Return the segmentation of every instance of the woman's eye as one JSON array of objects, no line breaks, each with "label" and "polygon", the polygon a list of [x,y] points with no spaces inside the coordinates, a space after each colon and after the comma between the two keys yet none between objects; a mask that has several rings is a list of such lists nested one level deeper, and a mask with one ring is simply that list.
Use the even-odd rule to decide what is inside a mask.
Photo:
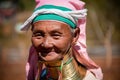
[{"label": "woman's eye", "polygon": [[36,33],[35,36],[42,36],[42,34],[40,33]]},{"label": "woman's eye", "polygon": [[35,37],[40,38],[44,36],[42,33],[33,33],[33,37]]},{"label": "woman's eye", "polygon": [[57,39],[61,37],[61,35],[59,34],[52,34],[53,38]]}]

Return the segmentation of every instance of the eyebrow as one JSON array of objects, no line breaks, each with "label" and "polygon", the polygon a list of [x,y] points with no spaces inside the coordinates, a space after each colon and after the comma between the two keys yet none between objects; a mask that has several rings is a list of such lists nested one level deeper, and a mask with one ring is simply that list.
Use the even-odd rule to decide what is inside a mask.
[{"label": "eyebrow", "polygon": [[34,30],[31,32],[35,33],[39,33],[40,32],[45,33],[41,30]]}]

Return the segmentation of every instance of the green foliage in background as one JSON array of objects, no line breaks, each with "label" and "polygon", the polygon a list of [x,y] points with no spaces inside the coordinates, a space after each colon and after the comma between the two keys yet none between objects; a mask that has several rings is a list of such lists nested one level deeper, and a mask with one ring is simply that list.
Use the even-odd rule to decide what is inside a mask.
[{"label": "green foliage in background", "polygon": [[[100,25],[102,25],[106,24],[106,26],[103,26],[104,29],[105,27],[107,31],[107,24],[108,25],[110,24],[106,22],[111,22],[114,26],[113,25],[114,29],[114,32],[112,37],[112,41],[117,42],[115,43],[120,43],[119,41],[120,39],[120,34],[119,36],[120,32],[120,19],[119,21],[120,15],[120,6],[119,2],[120,2],[119,0],[84,0],[82,1],[86,2],[86,6],[88,9],[88,16],[90,11],[91,11],[91,7],[90,9],[91,6],[95,8],[93,9],[96,9],[96,12],[99,20],[103,22],[104,23]],[[106,18],[106,21],[102,21],[102,16],[105,20]]]},{"label": "green foliage in background", "polygon": [[119,19],[120,17],[120,7],[119,0],[82,0],[86,2],[86,6],[92,5],[98,9],[100,10],[98,11],[102,11],[103,15],[105,15],[106,18],[111,21],[115,23],[116,29],[116,30],[120,31],[120,26],[119,28],[120,24],[119,25],[120,21]]},{"label": "green foliage in background", "polygon": [[33,0],[19,0],[20,3],[19,4],[21,9],[24,10],[32,10],[35,6],[35,1]]},{"label": "green foliage in background", "polygon": [[16,5],[17,5],[18,10],[21,10],[19,11],[24,10],[32,10],[34,8],[35,4],[35,0],[0,0],[0,2],[10,1],[14,3]]}]

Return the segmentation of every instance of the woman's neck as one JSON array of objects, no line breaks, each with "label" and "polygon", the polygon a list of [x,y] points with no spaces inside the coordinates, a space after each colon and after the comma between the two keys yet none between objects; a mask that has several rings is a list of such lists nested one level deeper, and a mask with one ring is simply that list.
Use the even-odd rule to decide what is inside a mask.
[{"label": "woman's neck", "polygon": [[[52,80],[58,80],[60,74],[61,74],[62,80],[81,80],[82,79],[85,73],[85,69],[80,66],[79,67],[76,61],[73,57],[71,53],[72,51],[69,52],[69,53],[64,56],[63,60],[53,62],[49,63],[45,63],[45,65],[47,69],[50,74],[50,77],[54,79]],[[83,73],[84,73],[84,74],[80,74]]]},{"label": "woman's neck", "polygon": [[61,71],[62,71],[62,80],[81,80],[81,77],[79,71],[78,65],[74,58],[73,57],[71,53],[67,54],[66,54],[63,60],[63,67]]}]

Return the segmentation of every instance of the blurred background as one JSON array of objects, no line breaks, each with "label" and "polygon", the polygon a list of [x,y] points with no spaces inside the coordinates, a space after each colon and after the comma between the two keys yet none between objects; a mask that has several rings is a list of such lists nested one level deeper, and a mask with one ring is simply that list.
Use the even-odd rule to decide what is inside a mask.
[{"label": "blurred background", "polygon": [[[120,69],[119,71],[120,65],[120,18],[120,7],[119,0],[82,0],[86,2],[86,8],[88,9],[87,22],[86,32],[87,34],[87,50],[89,54],[90,57],[102,68],[104,76],[104,80],[120,80]],[[33,10],[34,10],[35,4],[34,0],[0,0],[0,80],[25,80],[25,66],[27,59],[30,45],[31,45],[30,39],[31,35],[30,30],[26,32],[21,32],[19,29],[22,23],[31,15]]]}]

